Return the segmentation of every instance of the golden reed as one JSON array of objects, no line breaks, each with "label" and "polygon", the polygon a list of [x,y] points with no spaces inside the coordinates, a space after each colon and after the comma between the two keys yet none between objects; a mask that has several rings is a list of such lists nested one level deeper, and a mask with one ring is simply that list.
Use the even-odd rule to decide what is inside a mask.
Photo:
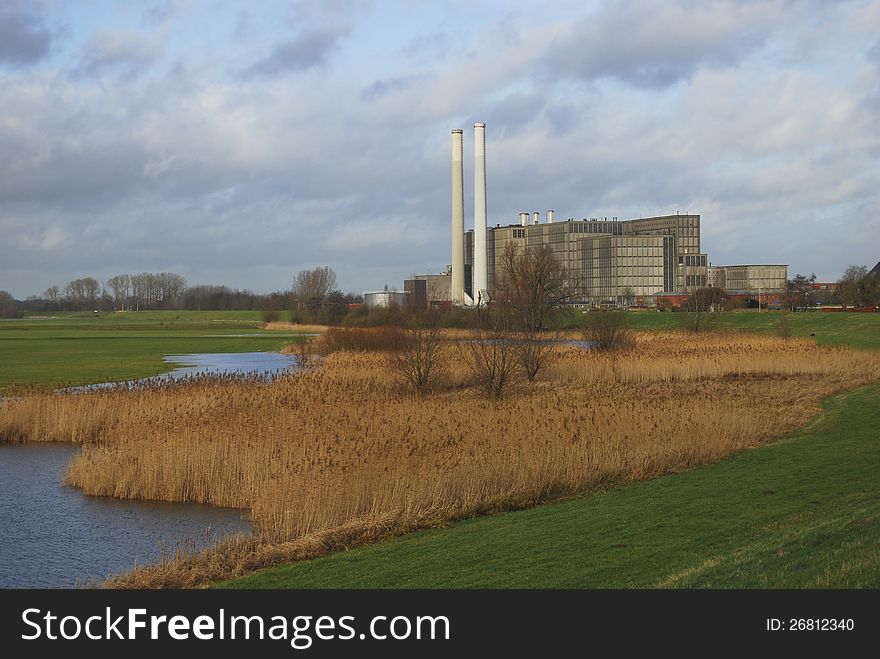
[{"label": "golden reed", "polygon": [[638,335],[636,348],[627,354],[601,354],[563,346],[554,364],[532,385],[523,385],[499,403],[478,397],[460,366],[448,369],[446,389],[429,397],[412,397],[395,377],[386,354],[337,352],[326,357],[319,368],[271,381],[202,379],[178,385],[74,394],[35,394],[7,402],[0,410],[0,441],[69,441],[83,444],[82,453],[69,467],[65,481],[89,494],[139,499],[203,502],[249,510],[258,531],[253,537],[230,540],[204,552],[114,578],[108,586],[195,586],[286,561],[308,558],[413,529],[447,524],[455,519],[562,498],[590,488],[687,469],[776,438],[818,413],[822,398],[880,377],[880,355],[748,334],[693,335],[648,333]]}]

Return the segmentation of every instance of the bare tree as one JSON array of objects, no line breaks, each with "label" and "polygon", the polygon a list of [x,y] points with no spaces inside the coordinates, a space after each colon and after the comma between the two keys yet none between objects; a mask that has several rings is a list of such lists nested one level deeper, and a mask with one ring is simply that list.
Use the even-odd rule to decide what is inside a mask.
[{"label": "bare tree", "polygon": [[682,311],[680,315],[683,326],[687,331],[696,332],[708,331],[713,328],[717,321],[717,314],[721,309],[725,297],[724,290],[715,287],[697,289],[688,298],[681,307]]},{"label": "bare tree", "polygon": [[492,301],[510,327],[529,332],[544,328],[552,312],[572,297],[576,290],[576,283],[571,281],[565,268],[556,257],[552,249],[546,245],[520,251],[512,241],[506,246],[496,271]]},{"label": "bare tree", "polygon": [[813,285],[816,280],[816,276],[814,272],[809,277],[802,274],[797,274],[793,279],[788,282],[788,294],[789,308],[794,309],[808,307],[812,304],[813,298]]},{"label": "bare tree", "polygon": [[46,290],[43,295],[44,300],[47,302],[48,307],[52,309],[56,309],[59,305],[61,298],[60,292],[58,287],[53,285]]},{"label": "bare tree", "polygon": [[127,274],[119,274],[107,280],[107,285],[113,292],[115,306],[121,311],[125,310],[127,302],[130,296],[131,284],[131,276]]},{"label": "bare tree", "polygon": [[435,384],[445,371],[446,366],[441,328],[432,315],[425,313],[412,316],[406,325],[397,329],[397,345],[392,357],[394,367],[404,380],[416,393],[421,394]]},{"label": "bare tree", "polygon": [[510,330],[507,317],[488,309],[479,316],[477,326],[473,333],[473,339],[458,344],[464,363],[475,379],[478,385],[490,399],[501,400],[515,382],[520,365],[517,335]]},{"label": "bare tree", "polygon": [[336,274],[329,266],[324,266],[309,270],[304,270],[299,272],[293,284],[292,296],[300,308],[315,309],[319,308],[330,292],[336,288]]},{"label": "bare tree", "polygon": [[867,266],[860,266],[850,265],[845,271],[839,282],[839,293],[844,306],[861,306],[865,304],[862,293],[863,288],[862,284],[868,276],[868,270]]},{"label": "bare tree", "polygon": [[98,281],[91,277],[87,277],[69,281],[65,286],[64,292],[64,296],[71,305],[77,308],[83,309],[94,308],[97,302],[100,285]]},{"label": "bare tree", "polygon": [[545,369],[553,362],[560,333],[555,331],[549,335],[545,335],[538,332],[520,332],[516,338],[516,353],[519,364],[529,383],[534,382],[541,371]]},{"label": "bare tree", "polygon": [[13,296],[5,290],[0,290],[0,318],[18,318],[22,316],[22,314],[18,307],[18,304]]},{"label": "bare tree", "polygon": [[157,303],[164,308],[171,308],[177,306],[179,302],[183,297],[186,291],[186,280],[181,276],[177,274],[168,272],[163,272],[155,275],[157,282]]},{"label": "bare tree", "polygon": [[566,270],[556,257],[549,246],[520,250],[512,243],[508,243],[502,255],[494,281],[493,305],[503,324],[516,333],[510,339],[515,344],[517,360],[529,382],[533,382],[540,371],[548,366],[555,352],[555,340],[559,335],[548,336],[544,333],[551,314],[573,295],[576,289]]}]

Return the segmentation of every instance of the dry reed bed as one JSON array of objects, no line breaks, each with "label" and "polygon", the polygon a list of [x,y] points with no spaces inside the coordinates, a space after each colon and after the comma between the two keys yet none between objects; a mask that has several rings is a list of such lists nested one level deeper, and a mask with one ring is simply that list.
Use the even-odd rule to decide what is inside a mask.
[{"label": "dry reed bed", "polygon": [[[374,353],[334,353],[318,369],[265,383],[244,381],[215,384],[207,381],[137,392],[96,392],[72,396],[39,394],[9,403],[0,412],[0,440],[47,439],[83,442],[83,452],[69,467],[66,481],[92,494],[131,498],[205,502],[251,510],[259,536],[231,541],[209,551],[171,564],[145,569],[110,583],[125,586],[190,586],[287,560],[309,557],[415,528],[444,524],[463,516],[523,507],[621,480],[645,478],[706,463],[781,435],[817,412],[822,397],[880,377],[880,355],[751,335],[642,335],[631,354],[619,357],[564,347],[541,383],[522,388],[500,403],[490,403],[462,387],[424,398],[411,397],[396,383],[385,356]],[[464,384],[467,374],[457,367],[450,370],[451,384]]]},{"label": "dry reed bed", "polygon": [[281,321],[271,321],[273,322],[262,323],[261,328],[269,330],[300,332],[310,334],[319,334],[328,329],[327,325],[307,324],[293,323]]}]

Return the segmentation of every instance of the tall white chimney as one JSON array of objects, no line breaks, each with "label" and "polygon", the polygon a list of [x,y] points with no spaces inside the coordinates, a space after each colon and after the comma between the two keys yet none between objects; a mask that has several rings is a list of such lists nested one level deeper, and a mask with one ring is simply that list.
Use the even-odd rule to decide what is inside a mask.
[{"label": "tall white chimney", "polygon": [[464,304],[464,210],[463,187],[463,130],[455,129],[452,134],[452,259],[451,287],[450,291],[451,299],[454,304]]},{"label": "tall white chimney", "polygon": [[519,218],[521,226],[527,226],[529,217],[529,213],[525,212],[520,212],[519,214]]},{"label": "tall white chimney", "polygon": [[533,222],[536,226],[539,222],[540,215],[537,211],[533,213]]},{"label": "tall white chimney", "polygon": [[554,223],[555,211],[551,209],[547,211],[547,223]]},{"label": "tall white chimney", "polygon": [[485,123],[474,123],[475,134],[474,203],[475,207],[474,216],[474,227],[473,286],[472,290],[474,303],[481,304],[487,301],[488,278],[487,255],[487,217],[486,182]]}]

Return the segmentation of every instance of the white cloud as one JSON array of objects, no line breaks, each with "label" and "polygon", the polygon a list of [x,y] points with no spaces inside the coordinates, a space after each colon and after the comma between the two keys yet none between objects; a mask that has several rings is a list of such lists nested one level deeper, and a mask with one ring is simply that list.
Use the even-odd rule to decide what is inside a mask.
[{"label": "white cloud", "polygon": [[[61,65],[0,72],[0,226],[18,248],[0,264],[3,285],[21,297],[87,273],[102,279],[122,271],[183,268],[188,279],[271,290],[286,286],[298,269],[329,263],[346,289],[380,288],[417,271],[439,270],[449,259],[449,129],[463,126],[469,155],[474,121],[487,121],[490,222],[515,221],[517,211],[555,209],[558,217],[635,216],[679,209],[702,213],[704,247],[714,262],[784,260],[794,269],[834,279],[850,262],[876,261],[880,176],[880,65],[869,55],[878,37],[864,26],[880,19],[867,4],[713,3],[650,3],[639,6],[611,2],[569,21],[544,22],[539,12],[476,27],[441,60],[411,59],[395,45],[390,57],[353,22],[349,39],[323,64],[301,75],[238,77],[259,50],[230,42],[215,51],[186,51],[165,20],[158,32],[127,32],[101,25],[78,37],[93,39],[95,77],[73,76]],[[173,51],[179,62],[166,73],[129,78],[123,70],[145,71]],[[173,20],[179,30],[199,28],[212,17],[194,8]],[[397,29],[428,34],[437,28],[403,16]],[[612,41],[600,35],[626,18],[628,29]],[[329,19],[315,13],[317,23],[297,23],[295,35]],[[472,190],[469,156],[465,182],[469,215]],[[266,43],[279,43],[289,26],[285,23]],[[71,52],[67,61],[83,67],[83,52]],[[824,21],[825,41],[815,39],[816,21]],[[371,16],[358,5],[364,25]]]}]

